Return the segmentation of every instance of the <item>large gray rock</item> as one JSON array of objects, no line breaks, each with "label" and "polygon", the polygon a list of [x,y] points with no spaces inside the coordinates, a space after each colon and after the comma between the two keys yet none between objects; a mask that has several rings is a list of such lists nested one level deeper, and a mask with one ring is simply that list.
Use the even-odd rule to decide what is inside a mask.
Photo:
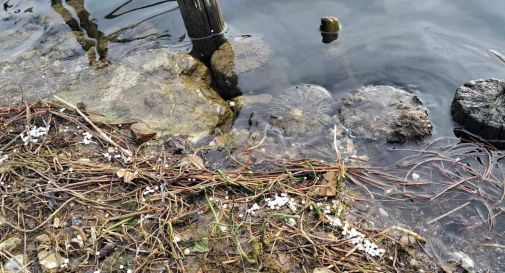
[{"label": "large gray rock", "polygon": [[344,126],[348,127],[356,136],[367,139],[374,140],[385,140],[392,143],[402,143],[413,140],[418,140],[431,134],[432,130],[432,125],[429,120],[427,112],[418,97],[406,91],[395,87],[387,86],[364,86],[342,98],[338,105],[339,117]]},{"label": "large gray rock", "polygon": [[505,140],[505,132],[504,128],[505,120],[505,82],[497,79],[482,80],[470,81],[457,89],[452,105],[451,110],[454,120],[465,127],[465,129],[486,139],[491,141],[496,140]]},{"label": "large gray rock", "polygon": [[[23,97],[30,101],[38,99],[51,99],[55,94],[75,104],[82,102],[95,121],[116,123],[139,122],[163,135],[184,135],[195,141],[209,134],[217,127],[226,125],[232,121],[233,114],[226,103],[211,87],[211,74],[205,65],[184,52],[167,49],[138,50],[128,54],[107,67],[100,69],[91,66],[77,35],[64,24],[51,27],[34,46],[20,51],[19,55],[8,59],[0,59],[0,103],[5,105],[18,101]],[[0,40],[0,46],[11,47]],[[0,37],[10,37],[9,34],[0,34]],[[129,45],[125,47],[128,51],[132,49]]]},{"label": "large gray rock", "polygon": [[185,53],[166,49],[154,49],[136,52],[126,57],[118,63],[101,70],[90,70],[80,75],[79,79],[74,81],[57,94],[72,103],[84,103],[86,110],[94,120],[101,122],[114,123],[139,122],[154,130],[166,135],[186,135],[195,141],[209,134],[217,127],[232,121],[233,114],[227,104],[211,87],[211,78],[210,73],[204,64]]}]

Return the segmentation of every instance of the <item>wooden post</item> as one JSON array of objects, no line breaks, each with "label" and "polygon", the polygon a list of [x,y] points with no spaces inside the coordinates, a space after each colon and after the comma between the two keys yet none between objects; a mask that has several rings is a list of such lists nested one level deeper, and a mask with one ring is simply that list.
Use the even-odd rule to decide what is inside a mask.
[{"label": "wooden post", "polygon": [[204,61],[209,61],[212,54],[224,41],[222,33],[224,30],[224,21],[220,9],[219,0],[177,0],[184,22],[188,35],[192,39],[193,45],[193,49],[192,53]]}]

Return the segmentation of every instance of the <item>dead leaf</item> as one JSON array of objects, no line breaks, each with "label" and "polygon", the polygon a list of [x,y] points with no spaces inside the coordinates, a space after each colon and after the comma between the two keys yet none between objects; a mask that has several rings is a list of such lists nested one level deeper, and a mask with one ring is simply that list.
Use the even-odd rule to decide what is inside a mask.
[{"label": "dead leaf", "polygon": [[149,141],[157,137],[157,132],[142,123],[135,123],[130,126],[130,128],[135,138],[137,143],[141,144]]},{"label": "dead leaf", "polygon": [[190,155],[183,158],[182,158],[179,164],[182,167],[193,167],[199,170],[201,170],[205,169],[205,167],[204,162],[202,158],[196,155]]},{"label": "dead leaf", "polygon": [[314,268],[314,269],[313,273],[333,273],[335,272],[325,267],[318,267]]},{"label": "dead leaf", "polygon": [[324,178],[325,182],[330,183],[336,184],[338,181],[339,175],[337,171],[329,171],[325,173]]},{"label": "dead leaf", "polygon": [[326,172],[323,178],[322,184],[320,185],[315,186],[313,190],[312,189],[309,193],[310,196],[327,197],[333,197],[337,195],[338,194],[338,190],[337,186],[339,177],[339,175],[337,171],[329,171],[327,172]]},{"label": "dead leaf", "polygon": [[123,178],[124,182],[129,183],[133,181],[133,179],[137,178],[137,173],[134,173],[126,169],[121,169],[117,171],[116,174],[119,178]]},{"label": "dead leaf", "polygon": [[53,226],[56,228],[58,228],[62,225],[61,224],[60,218],[56,217],[55,217],[53,222]]},{"label": "dead leaf", "polygon": [[309,192],[309,196],[326,197],[333,197],[337,195],[338,193],[337,189],[335,184],[326,184],[324,185],[320,185],[316,186]]}]

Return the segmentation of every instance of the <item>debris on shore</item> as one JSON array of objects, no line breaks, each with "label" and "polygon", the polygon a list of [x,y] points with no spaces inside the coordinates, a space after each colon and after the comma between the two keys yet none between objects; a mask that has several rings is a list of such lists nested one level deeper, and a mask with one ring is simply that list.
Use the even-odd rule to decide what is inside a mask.
[{"label": "debris on shore", "polygon": [[[341,162],[332,163],[303,159],[286,162],[264,160],[253,166],[246,162],[233,169],[211,169],[196,151],[173,150],[173,140],[160,139],[139,144],[127,124],[95,124],[82,112],[65,105],[40,102],[29,105],[0,108],[0,148],[2,161],[0,165],[1,217],[6,219],[1,223],[0,238],[15,238],[16,244],[7,246],[10,254],[1,258],[4,268],[26,268],[31,272],[318,272],[324,268],[335,271],[387,272],[429,270],[427,265],[411,264],[411,258],[398,239],[403,233],[416,234],[411,231],[392,232],[370,228],[362,221],[364,216],[353,211],[352,204],[356,194],[344,186],[348,170]],[[22,137],[45,127],[44,133],[36,134],[37,141],[24,142]],[[69,110],[59,111],[64,105]]]}]

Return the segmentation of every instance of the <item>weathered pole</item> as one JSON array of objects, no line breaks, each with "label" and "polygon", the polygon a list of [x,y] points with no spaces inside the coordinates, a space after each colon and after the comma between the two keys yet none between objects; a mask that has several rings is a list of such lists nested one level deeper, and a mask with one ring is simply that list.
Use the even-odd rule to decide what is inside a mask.
[{"label": "weathered pole", "polygon": [[192,39],[193,45],[192,53],[204,61],[209,61],[212,54],[224,41],[222,33],[223,33],[225,26],[220,7],[219,0],[177,0],[184,22],[188,35]]}]

